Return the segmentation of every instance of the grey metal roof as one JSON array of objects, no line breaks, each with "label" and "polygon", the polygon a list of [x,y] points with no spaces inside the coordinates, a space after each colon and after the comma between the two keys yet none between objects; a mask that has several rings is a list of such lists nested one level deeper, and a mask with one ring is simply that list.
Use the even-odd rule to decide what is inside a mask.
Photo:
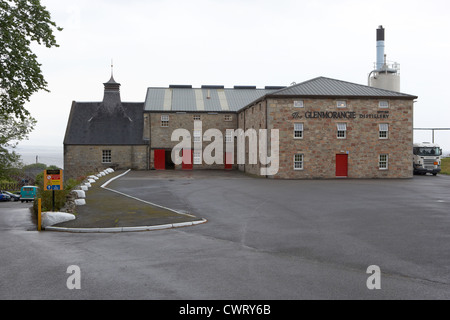
[{"label": "grey metal roof", "polygon": [[223,88],[223,86],[203,86],[199,89],[183,86],[171,86],[168,88],[148,88],[144,108],[145,111],[161,111],[184,112],[235,112],[241,109],[250,103],[260,98],[269,93],[277,91],[280,87],[268,87],[268,89],[258,89],[251,87],[238,86],[234,88]]},{"label": "grey metal roof", "polygon": [[395,98],[416,99],[417,97],[412,95],[386,90],[348,82],[324,77],[319,77],[289,87],[284,89],[279,90],[269,95],[272,96],[284,96],[327,97],[372,97]]},{"label": "grey metal roof", "polygon": [[144,107],[144,111],[199,112],[199,111],[210,112],[236,112],[247,106],[253,102],[266,96],[275,97],[295,96],[304,97],[381,98],[390,98],[417,99],[417,96],[391,91],[324,77],[319,77],[288,87],[265,87],[265,89],[256,89],[255,87],[243,86],[237,86],[233,88],[225,88],[222,86],[203,86],[197,89],[190,86],[181,85],[171,86],[167,88],[148,88]]}]

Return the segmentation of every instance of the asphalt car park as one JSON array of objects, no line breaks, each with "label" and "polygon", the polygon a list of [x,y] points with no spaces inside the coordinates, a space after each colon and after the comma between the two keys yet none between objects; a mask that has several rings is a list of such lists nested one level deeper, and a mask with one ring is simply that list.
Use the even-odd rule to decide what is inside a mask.
[{"label": "asphalt car park", "polygon": [[28,208],[32,207],[33,204],[31,203],[22,203],[19,201],[14,201],[8,200],[10,201],[6,201],[0,202],[0,209],[5,215],[8,211],[8,209],[24,208]]},{"label": "asphalt car park", "polygon": [[[450,176],[416,176],[412,179],[399,180],[275,180],[249,177],[239,172],[198,171],[186,172],[133,171],[107,185],[112,189],[133,197],[186,212],[208,220],[206,224],[190,227],[146,232],[107,234],[79,234],[60,232],[30,232],[29,211],[30,204],[8,202],[0,204],[0,242],[2,246],[0,298],[43,299],[228,299],[236,300],[279,299],[450,299],[450,240],[448,232],[450,225]],[[67,268],[73,265],[80,266],[82,278],[81,290],[67,290]],[[371,290],[367,287],[369,266],[378,266],[381,271],[381,289]]]},{"label": "asphalt car park", "polygon": [[133,172],[113,182],[109,187],[133,196],[194,214],[209,221],[206,225],[188,230],[192,233],[232,242],[257,250],[276,253],[282,257],[297,257],[320,263],[331,264],[353,269],[366,270],[368,266],[378,265],[384,273],[401,277],[409,277],[448,286],[450,282],[450,244],[448,232],[450,225],[450,176],[416,176],[412,179],[324,180],[278,180],[255,178],[236,172],[199,172]]}]

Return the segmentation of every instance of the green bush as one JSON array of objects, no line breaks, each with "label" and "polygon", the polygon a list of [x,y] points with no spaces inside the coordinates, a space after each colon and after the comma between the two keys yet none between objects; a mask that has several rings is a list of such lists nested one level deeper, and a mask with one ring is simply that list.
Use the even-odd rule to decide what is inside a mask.
[{"label": "green bush", "polygon": [[[52,211],[53,207],[53,191],[44,190],[43,179],[43,173],[39,173],[36,178],[36,185],[38,188],[37,199],[41,199],[42,212],[47,212]],[[82,181],[72,179],[68,179],[64,184],[64,190],[55,191],[55,211],[61,210],[64,206],[66,202],[67,197],[72,190],[82,182]],[[38,201],[34,201],[34,210],[37,214],[38,210]]]}]

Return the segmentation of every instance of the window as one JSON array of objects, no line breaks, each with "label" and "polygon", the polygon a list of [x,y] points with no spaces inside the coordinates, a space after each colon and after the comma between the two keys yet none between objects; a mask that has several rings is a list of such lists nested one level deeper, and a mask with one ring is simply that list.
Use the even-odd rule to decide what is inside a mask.
[{"label": "window", "polygon": [[197,165],[202,164],[201,153],[200,151],[194,151],[193,156],[193,164]]},{"label": "window", "polygon": [[226,131],[225,138],[225,142],[229,143],[232,142],[233,142],[234,132],[234,130],[232,129],[227,129]]},{"label": "window", "polygon": [[337,138],[340,139],[345,139],[346,137],[347,128],[347,124],[345,123],[338,123],[337,126]]},{"label": "window", "polygon": [[103,150],[102,153],[102,163],[112,163],[112,154],[111,150]]},{"label": "window", "polygon": [[382,170],[387,170],[388,168],[388,154],[380,154],[379,157],[379,169]]},{"label": "window", "polygon": [[200,121],[201,119],[201,115],[194,115],[193,118],[194,121]]},{"label": "window", "polygon": [[224,118],[225,121],[232,121],[233,119],[232,115],[225,115]]},{"label": "window", "polygon": [[340,108],[346,108],[347,106],[347,102],[345,101],[337,101],[337,107]]},{"label": "window", "polygon": [[294,157],[294,170],[303,170],[303,154],[295,154]]},{"label": "window", "polygon": [[379,104],[379,108],[389,108],[389,102],[387,101],[380,101]]},{"label": "window", "polygon": [[165,115],[161,116],[161,127],[169,127],[169,117],[168,115]]},{"label": "window", "polygon": [[382,139],[388,139],[389,125],[390,124],[380,124],[379,127],[379,138]]},{"label": "window", "polygon": [[294,101],[294,107],[297,108],[303,108],[304,106],[304,105],[303,101]]},{"label": "window", "polygon": [[303,123],[295,123],[294,126],[294,139],[302,139],[303,137],[303,132],[304,128],[303,127]]},{"label": "window", "polygon": [[192,141],[197,142],[202,142],[202,138],[201,136],[202,132],[199,130],[194,130],[193,134],[194,140]]}]

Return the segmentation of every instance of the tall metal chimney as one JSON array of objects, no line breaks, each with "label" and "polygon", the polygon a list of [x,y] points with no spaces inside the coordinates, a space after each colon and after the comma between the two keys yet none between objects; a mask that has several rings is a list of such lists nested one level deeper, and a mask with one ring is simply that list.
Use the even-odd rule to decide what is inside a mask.
[{"label": "tall metal chimney", "polygon": [[377,55],[376,70],[382,70],[383,66],[385,63],[385,30],[381,24],[377,30]]},{"label": "tall metal chimney", "polygon": [[390,62],[386,60],[385,47],[385,30],[381,24],[376,31],[377,42],[376,40],[377,53],[376,62],[373,70],[370,72],[368,81],[370,86],[382,89],[400,92],[400,65],[396,62]]}]

